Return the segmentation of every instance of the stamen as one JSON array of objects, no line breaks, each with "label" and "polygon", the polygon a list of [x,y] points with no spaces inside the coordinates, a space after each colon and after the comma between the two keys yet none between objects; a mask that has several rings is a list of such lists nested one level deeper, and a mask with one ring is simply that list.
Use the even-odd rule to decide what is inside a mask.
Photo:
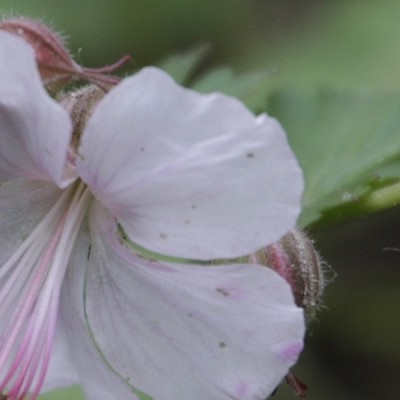
[{"label": "stamen", "polygon": [[3,323],[0,329],[0,400],[11,400],[36,399],[39,394],[45,378],[50,359],[55,328],[61,286],[73,247],[90,199],[90,193],[84,183],[80,182],[65,191],[36,228],[9,259],[0,269],[0,282],[4,280],[0,294],[0,304],[2,304],[0,319]]}]

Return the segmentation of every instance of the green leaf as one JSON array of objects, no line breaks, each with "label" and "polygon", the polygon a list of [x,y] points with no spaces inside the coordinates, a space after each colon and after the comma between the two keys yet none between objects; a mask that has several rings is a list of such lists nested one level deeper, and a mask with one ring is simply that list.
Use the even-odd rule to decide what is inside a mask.
[{"label": "green leaf", "polygon": [[249,108],[258,113],[264,109],[267,98],[268,88],[270,85],[272,70],[262,70],[238,74],[235,74],[228,66],[214,69],[200,77],[191,87],[196,90],[204,93],[215,92],[222,92],[228,95],[236,97],[246,104]]},{"label": "green leaf", "polygon": [[[286,91],[279,91],[269,97],[267,111],[280,120],[288,134],[290,142],[299,160],[304,172],[306,184],[300,225],[307,226],[313,223],[335,222],[342,218],[350,218],[354,216],[390,207],[400,201],[400,187],[394,185],[391,190],[382,191],[397,183],[400,179],[400,93],[352,92],[321,90],[305,93]],[[376,196],[380,192],[378,203]]]},{"label": "green leaf", "polygon": [[159,67],[164,70],[169,74],[179,83],[183,85],[189,84],[188,83],[199,66],[204,60],[208,54],[210,49],[209,45],[205,44],[202,44],[184,53],[176,54],[168,57],[159,63]]},{"label": "green leaf", "polygon": [[39,400],[72,400],[70,399],[77,400],[84,400],[84,396],[82,391],[79,386],[75,385],[68,388],[57,390],[52,391],[42,395],[39,398]]}]

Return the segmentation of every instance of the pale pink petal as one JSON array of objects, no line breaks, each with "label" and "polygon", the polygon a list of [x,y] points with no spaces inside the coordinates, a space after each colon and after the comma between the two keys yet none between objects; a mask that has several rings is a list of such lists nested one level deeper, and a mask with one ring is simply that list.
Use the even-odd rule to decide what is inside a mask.
[{"label": "pale pink petal", "polygon": [[[18,316],[13,311],[21,310],[27,305],[23,301],[18,303],[21,298],[20,294],[28,293],[32,288],[27,282],[33,283],[31,278],[34,274],[29,263],[8,262],[19,252],[24,241],[31,235],[60,196],[62,192],[55,184],[46,182],[17,180],[4,182],[0,186],[0,298],[0,320],[1,354],[0,384],[10,389],[17,386],[16,381],[25,376],[27,383],[32,375],[28,372],[24,373],[21,365],[25,364],[28,369],[36,360],[42,358],[37,354],[42,350],[32,351],[28,350],[29,342],[34,335],[33,331],[41,330],[29,324],[29,319],[23,322],[19,336],[15,337],[11,332]],[[71,385],[71,365],[65,357],[68,352],[65,348],[65,341],[62,336],[62,331],[59,330],[53,349],[50,370],[43,390],[48,390],[62,384]],[[26,350],[17,357],[15,353],[16,349],[21,350],[24,346]],[[17,277],[13,275],[18,268],[22,271]],[[46,334],[45,329],[39,335],[43,338]],[[37,366],[36,370],[40,370],[40,366]],[[44,343],[39,340],[40,346]],[[10,368],[13,363],[15,368]],[[12,369],[15,372],[10,375]],[[10,346],[13,342],[17,344]],[[10,385],[10,380],[14,382]]]},{"label": "pale pink petal", "polygon": [[61,190],[51,183],[41,182],[17,181],[11,181],[9,182],[3,182],[0,187],[0,270],[5,261],[9,258],[28,236],[55,203],[60,195]]},{"label": "pale pink petal", "polygon": [[51,180],[61,187],[65,186],[73,180],[73,176],[66,176],[65,165],[72,131],[70,118],[60,105],[50,98],[42,85],[31,47],[21,39],[5,32],[0,32],[0,180],[22,179],[39,180]]},{"label": "pale pink petal", "polygon": [[[90,221],[91,249],[87,256],[87,267],[83,268],[83,259],[71,266],[65,289],[69,295],[67,300],[71,309],[68,318],[75,318],[75,331],[71,332],[71,338],[81,351],[83,337],[76,334],[77,319],[81,318],[80,325],[88,324],[88,335],[92,335],[95,343],[110,368],[110,379],[87,373],[87,369],[101,370],[90,356],[81,358],[77,368],[86,372],[81,383],[84,387],[96,387],[100,398],[114,399],[114,396],[101,396],[101,390],[118,393],[119,387],[111,377],[119,376],[121,385],[131,388],[133,394],[123,399],[136,399],[134,393],[138,390],[145,393],[155,400],[263,400],[274,390],[296,360],[302,345],[304,327],[302,310],[295,306],[289,285],[273,271],[265,267],[250,265],[230,265],[214,267],[179,265],[165,265],[149,262],[136,256],[119,242],[115,221],[97,204]],[[87,322],[82,317],[82,298],[84,303]],[[81,285],[75,284],[86,279],[84,294]]]},{"label": "pale pink petal", "polygon": [[75,365],[75,361],[72,357],[71,350],[68,343],[63,320],[60,317],[57,322],[57,326],[55,338],[53,344],[51,359],[44,383],[42,387],[42,393],[59,388],[66,387],[78,383],[78,380]]},{"label": "pale pink petal", "polygon": [[163,72],[153,68],[147,68],[124,81],[108,94],[98,106],[88,124],[82,139],[77,167],[80,175],[88,184],[95,195],[118,219],[131,240],[156,252],[182,257],[206,259],[241,256],[277,240],[294,225],[300,210],[300,201],[303,185],[302,175],[296,160],[287,143],[283,130],[275,120],[265,115],[255,118],[239,101],[220,94],[203,95],[179,86]]},{"label": "pale pink petal", "polygon": [[106,365],[102,356],[94,345],[92,337],[85,320],[84,298],[86,266],[91,256],[91,241],[88,234],[87,226],[85,225],[78,236],[70,262],[70,268],[67,270],[60,301],[60,319],[67,335],[70,356],[78,373],[78,381],[83,387],[85,394],[85,399],[92,400],[139,400],[132,392],[128,386],[124,384],[116,374],[110,372],[110,367]]}]

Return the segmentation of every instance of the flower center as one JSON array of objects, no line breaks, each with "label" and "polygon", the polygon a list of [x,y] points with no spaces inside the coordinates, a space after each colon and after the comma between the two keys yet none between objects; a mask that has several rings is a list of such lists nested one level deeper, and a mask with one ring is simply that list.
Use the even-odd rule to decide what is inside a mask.
[{"label": "flower center", "polygon": [[25,399],[36,399],[42,386],[49,364],[56,323],[60,289],[73,246],[90,199],[89,189],[82,182],[78,182],[63,192],[55,204],[38,225],[0,269],[0,302],[1,306],[0,321],[0,399],[20,400]]}]

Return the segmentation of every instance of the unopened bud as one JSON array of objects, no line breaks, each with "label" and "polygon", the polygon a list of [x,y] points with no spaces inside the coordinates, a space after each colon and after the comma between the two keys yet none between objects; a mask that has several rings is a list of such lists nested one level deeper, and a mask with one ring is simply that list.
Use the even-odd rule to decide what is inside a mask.
[{"label": "unopened bud", "polygon": [[17,17],[0,22],[0,29],[19,36],[29,43],[34,49],[39,71],[46,87],[51,91],[58,91],[73,80],[80,79],[86,80],[106,89],[119,82],[119,78],[107,75],[108,74],[115,71],[130,61],[130,57],[126,56],[114,64],[100,68],[85,68],[76,63],[66,48],[62,38],[55,32],[42,23],[37,21],[22,17]]},{"label": "unopened bud", "polygon": [[313,318],[319,305],[325,284],[322,261],[312,242],[302,230],[295,229],[284,236],[279,242],[265,247],[250,257],[252,262],[268,266],[273,269],[284,278],[291,285],[295,299],[296,304],[304,309],[306,315],[308,320]]}]

